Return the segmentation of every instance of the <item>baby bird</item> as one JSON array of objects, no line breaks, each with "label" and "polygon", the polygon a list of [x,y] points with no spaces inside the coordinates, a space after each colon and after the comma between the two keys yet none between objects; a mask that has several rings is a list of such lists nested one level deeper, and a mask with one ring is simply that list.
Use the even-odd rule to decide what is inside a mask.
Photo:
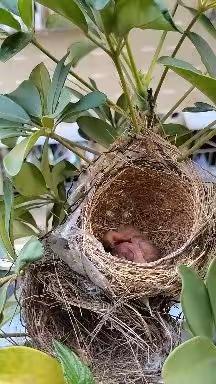
[{"label": "baby bird", "polygon": [[147,239],[146,237],[133,227],[122,227],[117,231],[109,231],[104,235],[103,242],[104,247],[114,255],[122,259],[124,259],[138,263],[147,263],[152,262],[157,260],[161,257],[158,249],[154,246],[152,242]]}]

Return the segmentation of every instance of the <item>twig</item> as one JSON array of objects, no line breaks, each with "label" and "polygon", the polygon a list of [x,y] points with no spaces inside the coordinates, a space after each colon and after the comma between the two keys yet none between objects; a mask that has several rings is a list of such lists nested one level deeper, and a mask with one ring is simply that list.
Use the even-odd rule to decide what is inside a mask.
[{"label": "twig", "polygon": [[[216,128],[212,129],[211,128],[215,126],[216,124],[216,120],[215,120],[207,126],[203,131],[202,129],[202,133],[204,132],[197,141],[193,147],[183,153],[183,155],[177,160],[180,161],[181,161],[190,156],[195,152],[204,144],[209,140],[216,135]],[[186,142],[184,145],[185,146]],[[210,133],[209,131],[210,130]]]},{"label": "twig", "polygon": [[0,334],[0,338],[6,339],[9,338],[19,338],[28,337],[28,334],[26,333],[1,333],[2,331],[1,329]]},{"label": "twig", "polygon": [[[59,63],[59,60],[54,56],[45,48],[34,38],[33,38],[31,42],[31,43],[48,57],[57,64]],[[91,84],[87,82],[77,74],[74,71],[70,70],[69,73],[70,74],[77,80],[87,88],[92,91],[95,91],[95,89]],[[113,109],[119,113],[123,115],[125,115],[125,111],[122,110],[122,109],[109,99],[107,99],[107,104]]]},{"label": "twig", "polygon": [[[196,22],[199,18],[200,17],[200,13],[197,13],[191,21],[190,23],[182,35],[171,56],[173,58],[175,57],[182,45],[187,36],[188,33],[192,28]],[[169,69],[167,66],[164,70],[158,85],[155,92],[154,98],[154,102],[156,102],[158,96],[164,81],[166,77],[169,70]]]},{"label": "twig", "polygon": [[192,92],[195,88],[195,86],[191,86],[185,93],[167,113],[161,120],[161,123],[164,123],[173,113],[181,104]]},{"label": "twig", "polygon": [[[159,43],[153,56],[150,66],[146,75],[146,80],[148,85],[150,83],[154,68],[156,64],[161,51],[165,41],[166,37],[168,33],[168,31],[164,31],[161,36]],[[173,18],[174,17],[178,8],[179,4],[177,0],[176,2],[173,9],[172,14],[171,12]]]},{"label": "twig", "polygon": [[127,37],[126,39],[125,37],[125,43],[128,55],[128,59],[129,57],[131,71],[134,76],[134,77],[136,83],[137,89],[140,95],[144,94],[143,93],[143,85],[141,81],[137,67],[135,62],[131,48]]},{"label": "twig", "polygon": [[57,141],[65,147],[71,151],[76,155],[89,164],[93,163],[89,160],[83,155],[78,151],[77,151],[73,145],[72,145],[66,140],[64,138],[53,132],[50,137],[51,137]]},{"label": "twig", "polygon": [[123,71],[121,67],[121,63],[120,62],[119,57],[113,47],[112,42],[109,36],[107,34],[107,41],[109,45],[110,49],[112,53],[112,58],[115,65],[121,82],[122,88],[127,98],[129,108],[131,116],[132,121],[136,132],[139,132],[139,128],[137,122],[134,109],[132,104],[129,92],[126,81],[125,80]]}]

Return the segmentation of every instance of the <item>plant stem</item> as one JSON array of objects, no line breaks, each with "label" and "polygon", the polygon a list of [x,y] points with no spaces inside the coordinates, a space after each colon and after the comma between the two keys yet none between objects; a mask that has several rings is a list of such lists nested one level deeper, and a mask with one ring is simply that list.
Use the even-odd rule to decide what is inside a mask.
[{"label": "plant stem", "polygon": [[[197,13],[191,21],[190,23],[182,35],[171,56],[173,58],[175,57],[182,45],[187,36],[188,33],[192,28],[200,16],[200,13]],[[167,66],[164,70],[158,85],[155,92],[154,99],[155,104],[159,93],[161,88],[169,70],[169,69]]]},{"label": "plant stem", "polygon": [[129,92],[126,81],[125,80],[123,71],[121,67],[121,63],[118,55],[114,49],[111,41],[109,36],[107,35],[106,37],[111,51],[112,53],[112,59],[115,65],[121,82],[122,88],[124,93],[127,98],[129,108],[131,116],[131,117],[134,127],[135,132],[139,133],[139,129],[136,118],[133,106],[131,100]]},{"label": "plant stem", "polygon": [[11,281],[16,280],[17,276],[17,274],[14,274],[10,275],[0,278],[0,287],[2,286],[11,280]]},{"label": "plant stem", "polygon": [[[45,48],[34,38],[35,39],[32,39],[31,43],[36,47],[48,57],[57,64],[58,64],[59,60],[54,56]],[[92,85],[87,82],[74,72],[75,71],[70,70],[69,73],[77,80],[83,85],[87,88],[92,91],[95,91],[95,89]],[[111,100],[107,99],[107,104],[113,109],[122,115],[125,115],[125,112],[118,106],[113,102]]]},{"label": "plant stem", "polygon": [[76,143],[64,138],[65,141],[73,147],[75,147],[88,152],[93,154],[97,156],[101,155],[101,153],[95,150],[84,145],[82,145],[78,143]]},{"label": "plant stem", "polygon": [[136,84],[138,92],[141,96],[143,93],[143,87],[139,74],[135,61],[133,55],[128,39],[128,38],[129,37],[125,38],[125,43],[128,55],[128,56],[130,63],[131,71],[134,76],[134,77]]},{"label": "plant stem", "polygon": [[[183,155],[177,160],[181,161],[190,156],[195,152],[203,145],[209,140],[216,135],[216,128],[212,129],[211,128],[215,126],[216,124],[216,120],[215,120],[202,130],[202,135],[198,136],[201,137],[197,141],[193,147],[183,153]],[[182,149],[183,146],[179,147]],[[194,139],[196,135],[192,138]],[[185,146],[185,145],[187,142],[183,145]],[[211,130],[209,133],[210,128]]]},{"label": "plant stem", "polygon": [[146,80],[148,85],[149,84],[151,80],[155,65],[156,65],[157,61],[163,46],[165,40],[167,35],[167,31],[164,31],[161,37],[157,48],[152,59],[150,66],[146,75]]},{"label": "plant stem", "polygon": [[209,132],[209,128],[207,127],[199,131],[185,142],[185,143],[180,146],[179,149],[183,150],[188,148],[188,146],[192,143],[197,140],[205,134]]},{"label": "plant stem", "polygon": [[97,41],[94,37],[89,34],[86,34],[86,37],[90,40],[96,45],[100,48],[110,56],[111,55],[109,50],[105,47],[104,46],[104,45]]},{"label": "plant stem", "polygon": [[176,103],[165,116],[161,119],[161,123],[164,123],[173,113],[181,104],[191,93],[195,88],[194,86],[191,86],[185,93]]},{"label": "plant stem", "polygon": [[62,137],[59,135],[53,132],[50,137],[54,139],[64,146],[65,147],[71,151],[76,155],[89,164],[91,164],[93,163],[89,160],[83,155],[78,151],[75,148],[75,147]]},{"label": "plant stem", "polygon": [[[48,57],[57,64],[58,64],[59,60],[54,56],[45,48],[35,39],[32,39],[32,44],[35,46]],[[90,90],[93,91],[95,90],[93,86],[87,82],[74,72],[75,71],[70,70],[69,73],[85,86]]]},{"label": "plant stem", "polygon": [[12,338],[17,338],[24,337],[28,337],[28,334],[26,333],[5,333],[1,334],[0,332],[0,338],[5,338],[3,339]]},{"label": "plant stem", "polygon": [[[146,80],[148,86],[151,81],[151,78],[156,64],[161,51],[165,41],[168,31],[164,31],[161,36],[159,43],[153,56],[150,66],[146,75]],[[178,8],[179,4],[177,0],[171,13],[173,18],[174,17]]]}]

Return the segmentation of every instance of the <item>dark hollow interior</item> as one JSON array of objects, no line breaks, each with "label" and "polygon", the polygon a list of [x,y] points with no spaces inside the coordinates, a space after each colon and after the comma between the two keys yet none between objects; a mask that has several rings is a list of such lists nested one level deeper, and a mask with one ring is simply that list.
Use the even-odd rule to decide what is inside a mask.
[{"label": "dark hollow interior", "polygon": [[104,182],[97,190],[93,198],[94,203],[92,204],[90,216],[91,230],[95,237],[101,241],[107,230],[116,230],[123,225],[131,225],[138,229],[148,237],[160,250],[164,257],[182,246],[188,238],[191,232],[194,221],[194,205],[193,198],[190,191],[189,184],[179,176],[170,172],[161,171],[156,169],[132,167],[127,167],[122,170],[113,178],[111,182]]}]

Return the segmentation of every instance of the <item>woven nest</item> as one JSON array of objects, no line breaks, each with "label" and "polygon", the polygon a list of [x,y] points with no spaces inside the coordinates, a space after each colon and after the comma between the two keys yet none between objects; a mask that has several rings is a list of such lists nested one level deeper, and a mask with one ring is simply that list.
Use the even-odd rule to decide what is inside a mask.
[{"label": "woven nest", "polygon": [[[45,258],[29,268],[25,280],[23,294],[23,313],[29,334],[37,347],[52,352],[52,339],[60,340],[77,351],[84,360],[92,367],[97,383],[121,384],[126,383],[161,383],[160,372],[162,363],[172,348],[179,341],[178,322],[174,321],[169,314],[171,299],[178,296],[180,288],[177,266],[182,263],[193,266],[202,274],[215,250],[215,229],[214,225],[215,209],[215,199],[212,185],[203,185],[191,161],[178,163],[179,151],[157,135],[152,133],[118,141],[107,153],[102,155],[89,170],[83,184],[72,196],[78,195],[78,203],[73,205],[74,212],[70,214],[66,223],[44,239]],[[155,262],[146,264],[138,264],[117,258],[106,252],[101,242],[104,233],[108,230],[117,230],[120,225],[132,225],[144,233],[160,249],[161,259]]]},{"label": "woven nest", "polygon": [[55,258],[48,242],[45,242],[46,250],[46,257],[42,262],[30,267],[25,279],[22,302],[23,316],[27,327],[27,331],[35,347],[53,354],[53,340],[60,341],[75,351],[80,357],[92,370],[96,384],[153,384],[161,382],[161,368],[166,358],[173,348],[179,344],[180,338],[180,325],[178,321],[169,315],[170,305],[163,298],[154,299],[148,302],[144,299],[136,300],[115,300],[108,296],[101,289],[97,289],[89,280],[76,274],[62,261]]},{"label": "woven nest", "polygon": [[[208,263],[215,249],[215,194],[213,186],[204,184],[201,180],[192,162],[178,162],[179,151],[157,135],[152,133],[120,141],[113,146],[110,151],[99,158],[91,169],[85,181],[85,198],[78,210],[70,216],[64,227],[56,234],[68,240],[70,249],[78,251],[80,255],[91,261],[97,269],[103,276],[107,283],[102,282],[110,292],[118,297],[124,296],[131,297],[147,296],[152,297],[160,295],[173,297],[179,293],[180,286],[177,268],[179,264],[193,265],[197,270],[203,270]],[[146,264],[138,264],[117,258],[106,252],[101,242],[106,230],[117,230],[122,225],[131,225],[138,229],[148,237],[160,251],[162,257],[158,261]]]}]

